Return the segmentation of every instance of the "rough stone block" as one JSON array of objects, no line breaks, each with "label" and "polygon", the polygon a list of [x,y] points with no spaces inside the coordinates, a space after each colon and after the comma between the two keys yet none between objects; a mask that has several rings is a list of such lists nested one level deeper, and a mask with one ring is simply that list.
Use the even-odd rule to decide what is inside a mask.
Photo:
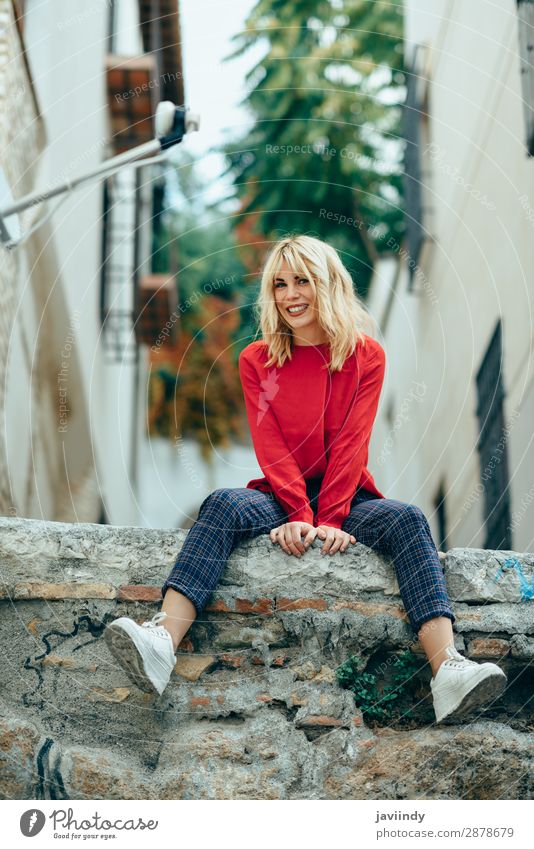
[{"label": "rough stone block", "polygon": [[506,640],[495,638],[478,638],[471,640],[468,644],[468,649],[467,653],[470,658],[484,657],[493,658],[505,657],[510,651],[510,642]]},{"label": "rough stone block", "polygon": [[207,655],[208,656],[194,655],[179,655],[177,657],[174,672],[178,675],[190,681],[195,681],[208,669],[216,662],[215,656]]},{"label": "rough stone block", "polygon": [[14,588],[13,595],[14,600],[25,599],[55,600],[64,599],[112,599],[117,597],[117,589],[110,584],[102,583],[53,583],[28,581],[17,583]]}]

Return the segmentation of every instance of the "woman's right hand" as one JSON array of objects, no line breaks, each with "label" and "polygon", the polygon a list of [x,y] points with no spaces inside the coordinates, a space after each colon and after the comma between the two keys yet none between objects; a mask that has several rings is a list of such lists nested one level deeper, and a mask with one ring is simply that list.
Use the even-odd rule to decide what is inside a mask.
[{"label": "woman's right hand", "polygon": [[353,535],[340,529],[326,525],[321,525],[317,527],[318,534],[318,538],[324,540],[324,544],[321,550],[322,555],[328,554],[333,554],[338,551],[344,552],[348,548],[349,544],[355,544],[357,540]]},{"label": "woman's right hand", "polygon": [[[306,522],[295,521],[282,524],[282,525],[272,529],[269,533],[270,538],[273,544],[279,544],[286,553],[301,557],[303,553],[307,550],[317,535],[317,528]],[[305,534],[306,535],[304,541],[300,538]]]}]

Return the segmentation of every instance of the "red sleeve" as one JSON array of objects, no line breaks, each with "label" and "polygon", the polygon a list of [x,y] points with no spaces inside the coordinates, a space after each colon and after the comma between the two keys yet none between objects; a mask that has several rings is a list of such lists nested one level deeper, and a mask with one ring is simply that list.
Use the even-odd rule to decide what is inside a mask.
[{"label": "red sleeve", "polygon": [[368,459],[368,448],[383,383],[385,368],[385,352],[376,340],[367,341],[364,351],[364,365],[347,413],[341,429],[327,450],[327,467],[323,477],[319,494],[316,526],[325,525],[340,528],[350,511],[350,505]]},{"label": "red sleeve", "polygon": [[[273,387],[270,377],[262,381],[254,365],[247,357],[243,350],[239,358],[239,371],[245,399],[246,409],[255,452],[260,466],[277,499],[286,512],[289,521],[301,521],[313,524],[313,512],[307,495],[306,484],[300,469],[289,449],[283,435],[281,428],[269,402],[269,394]],[[268,374],[275,380],[276,366]]]}]

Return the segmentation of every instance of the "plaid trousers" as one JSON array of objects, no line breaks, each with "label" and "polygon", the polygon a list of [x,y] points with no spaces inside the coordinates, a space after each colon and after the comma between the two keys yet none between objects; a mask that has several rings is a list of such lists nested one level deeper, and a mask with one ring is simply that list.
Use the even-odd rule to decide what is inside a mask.
[{"label": "plaid trousers", "polygon": [[[357,541],[382,554],[390,556],[394,563],[401,597],[415,635],[424,622],[438,616],[445,616],[455,621],[445,583],[444,574],[426,517],[418,506],[392,499],[381,498],[366,490],[358,490],[352,499],[350,511],[343,524],[343,530],[354,535]],[[193,602],[198,615],[202,610],[218,582],[230,554],[238,543],[265,533],[289,520],[286,513],[273,495],[246,488],[222,488],[214,491],[202,502],[197,519],[189,531],[176,561],[161,590],[163,598],[168,587],[181,592]],[[321,479],[307,481],[308,496],[314,513]]]}]

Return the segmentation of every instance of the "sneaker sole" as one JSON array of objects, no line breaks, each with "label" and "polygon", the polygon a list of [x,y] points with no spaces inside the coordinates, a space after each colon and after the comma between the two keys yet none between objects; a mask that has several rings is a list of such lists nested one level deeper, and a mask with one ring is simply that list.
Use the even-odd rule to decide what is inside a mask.
[{"label": "sneaker sole", "polygon": [[133,683],[144,692],[156,694],[160,695],[157,690],[147,676],[144,670],[143,660],[141,655],[132,639],[120,626],[116,626],[112,623],[105,628],[104,637],[105,641],[110,651]]},{"label": "sneaker sole", "polygon": [[501,696],[506,688],[507,682],[507,677],[503,674],[493,674],[484,678],[467,693],[456,707],[454,708],[440,720],[436,721],[441,723],[458,718],[463,718],[490,700],[494,701]]}]

